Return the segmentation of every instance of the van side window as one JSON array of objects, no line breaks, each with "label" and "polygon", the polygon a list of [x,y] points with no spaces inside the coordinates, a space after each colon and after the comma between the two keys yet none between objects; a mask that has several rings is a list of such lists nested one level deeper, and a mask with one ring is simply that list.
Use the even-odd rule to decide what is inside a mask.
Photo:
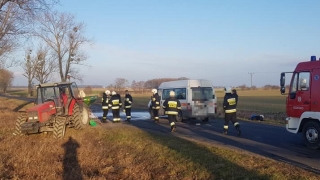
[{"label": "van side window", "polygon": [[170,97],[169,96],[170,91],[174,91],[177,99],[184,100],[186,99],[186,88],[174,88],[170,89],[163,89],[162,99],[166,99]]}]

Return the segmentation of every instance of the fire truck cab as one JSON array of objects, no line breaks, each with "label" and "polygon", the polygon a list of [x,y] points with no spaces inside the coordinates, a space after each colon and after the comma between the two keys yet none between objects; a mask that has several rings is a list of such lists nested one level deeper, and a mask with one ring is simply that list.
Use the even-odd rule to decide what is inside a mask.
[{"label": "fire truck cab", "polygon": [[[287,94],[286,103],[286,112],[287,116],[286,121],[286,128],[288,132],[295,133],[302,133],[304,142],[308,147],[316,149],[320,149],[320,141],[319,137],[320,129],[320,59],[316,61],[316,56],[311,56],[311,61],[303,62],[298,63],[298,64],[293,72],[282,72],[280,79],[280,88],[281,94]],[[285,93],[286,88],[285,85],[285,75],[289,73],[293,75],[292,76],[289,88],[289,92]]]}]

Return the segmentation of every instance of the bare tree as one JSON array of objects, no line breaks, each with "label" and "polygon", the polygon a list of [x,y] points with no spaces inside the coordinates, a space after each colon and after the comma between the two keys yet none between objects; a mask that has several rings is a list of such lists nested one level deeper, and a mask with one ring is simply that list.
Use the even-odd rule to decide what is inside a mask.
[{"label": "bare tree", "polygon": [[17,6],[22,10],[29,13],[30,14],[35,14],[37,11],[42,10],[48,9],[53,5],[59,2],[58,0],[1,0],[0,3],[0,10],[2,10],[6,5],[11,3],[16,5]]},{"label": "bare tree", "polygon": [[51,49],[55,55],[58,62],[59,73],[61,81],[65,82],[68,78],[68,77],[72,77],[80,81],[82,77],[80,76],[76,65],[86,65],[82,63],[87,59],[86,53],[81,50],[81,46],[92,41],[84,36],[84,31],[85,27],[84,23],[79,23],[75,22],[75,16],[67,13],[51,12],[46,12],[43,16],[39,16],[37,19],[39,26],[34,28],[34,35],[44,41]]},{"label": "bare tree", "polygon": [[12,82],[14,78],[13,72],[11,72],[5,69],[0,69],[0,88],[3,93],[6,93],[8,88],[12,85]]},{"label": "bare tree", "polygon": [[58,70],[57,65],[57,61],[53,58],[55,57],[50,56],[49,51],[49,47],[40,44],[38,49],[37,50],[37,56],[35,60],[35,64],[34,69],[35,69],[35,73],[34,75],[35,79],[39,81],[39,83],[44,83],[48,82],[51,78],[54,72],[55,72]]},{"label": "bare tree", "polygon": [[25,50],[25,58],[23,62],[22,61],[20,65],[23,69],[24,71],[23,77],[24,75],[27,79],[28,83],[28,95],[31,96],[32,90],[32,82],[35,76],[35,71],[37,60],[35,57],[31,57],[32,52],[31,48]]},{"label": "bare tree", "polygon": [[132,89],[136,91],[141,91],[143,94],[144,85],[145,87],[145,82],[143,81],[137,81],[133,80],[131,86]]},{"label": "bare tree", "polygon": [[122,90],[120,89],[124,88],[128,86],[128,80],[124,78],[117,78],[114,83],[114,88],[117,90]]},{"label": "bare tree", "polygon": [[[47,10],[59,1],[57,0],[0,0],[0,67],[12,66],[13,64],[14,57],[9,55],[19,47],[19,39],[21,38],[30,31],[30,25],[33,21],[33,17],[37,15],[40,12]],[[6,60],[11,60],[9,62]]]}]

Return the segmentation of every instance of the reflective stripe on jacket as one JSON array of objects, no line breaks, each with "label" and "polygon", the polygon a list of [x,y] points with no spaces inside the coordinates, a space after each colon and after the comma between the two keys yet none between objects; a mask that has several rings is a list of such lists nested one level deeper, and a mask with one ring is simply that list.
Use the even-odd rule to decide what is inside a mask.
[{"label": "reflective stripe on jacket", "polygon": [[109,101],[109,107],[112,109],[120,109],[121,105],[122,105],[120,96],[118,95],[113,95]]},{"label": "reflective stripe on jacket", "polygon": [[176,115],[178,114],[178,110],[181,109],[181,105],[179,100],[173,97],[169,97],[169,98],[165,100],[163,104],[163,108],[165,109],[165,114],[170,115]]},{"label": "reflective stripe on jacket", "polygon": [[132,97],[130,94],[126,94],[125,97],[125,103],[124,104],[125,108],[131,108],[132,102],[133,102]]},{"label": "reflective stripe on jacket", "polygon": [[223,107],[225,111],[225,113],[234,113],[236,112],[237,100],[236,96],[235,95],[230,93],[226,93],[224,97],[223,106]]},{"label": "reflective stripe on jacket", "polygon": [[158,93],[155,93],[152,97],[151,95],[151,99],[152,109],[160,109],[160,95],[159,97]]}]

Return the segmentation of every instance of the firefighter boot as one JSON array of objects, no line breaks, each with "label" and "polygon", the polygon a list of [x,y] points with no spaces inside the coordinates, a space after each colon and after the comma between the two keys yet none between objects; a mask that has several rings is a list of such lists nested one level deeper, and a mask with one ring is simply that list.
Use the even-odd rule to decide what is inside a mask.
[{"label": "firefighter boot", "polygon": [[223,134],[226,135],[228,134],[228,130],[227,129],[223,129]]},{"label": "firefighter boot", "polygon": [[241,132],[240,125],[238,123],[235,127],[238,133],[238,136],[241,136]]},{"label": "firefighter boot", "polygon": [[176,128],[175,125],[171,126],[171,132],[173,132],[177,129]]},{"label": "firefighter boot", "polygon": [[173,122],[170,123],[171,128],[171,132],[174,132],[176,129],[175,123]]}]

